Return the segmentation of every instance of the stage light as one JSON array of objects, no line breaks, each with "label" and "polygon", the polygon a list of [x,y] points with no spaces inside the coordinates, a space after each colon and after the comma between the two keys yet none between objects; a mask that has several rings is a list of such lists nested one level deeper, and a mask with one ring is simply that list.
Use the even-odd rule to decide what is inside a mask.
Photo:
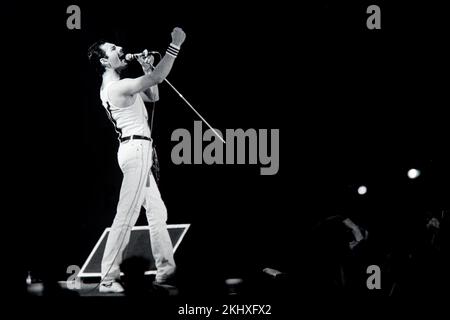
[{"label": "stage light", "polygon": [[276,278],[283,274],[281,271],[271,268],[264,268],[263,270],[263,274],[264,273],[272,277],[272,278]]},{"label": "stage light", "polygon": [[367,193],[367,187],[363,185],[359,187],[357,191],[359,195],[363,195]]},{"label": "stage light", "polygon": [[228,278],[230,279],[226,279],[225,282],[227,286],[228,290],[228,295],[237,295],[241,289],[242,283],[243,283],[243,279],[239,278]]},{"label": "stage light", "polygon": [[410,179],[415,179],[420,176],[421,173],[420,170],[418,170],[413,168],[409,170],[407,174]]}]

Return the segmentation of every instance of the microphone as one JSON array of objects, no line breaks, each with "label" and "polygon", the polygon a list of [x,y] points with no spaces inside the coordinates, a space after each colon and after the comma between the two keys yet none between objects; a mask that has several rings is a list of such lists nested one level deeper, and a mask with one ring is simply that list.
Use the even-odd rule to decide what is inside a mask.
[{"label": "microphone", "polygon": [[158,54],[159,56],[159,52],[157,51],[148,51],[147,49],[142,52],[143,53],[139,53],[133,54],[129,53],[125,55],[125,60],[127,61],[131,61],[136,60],[140,57],[149,56],[147,55]]}]

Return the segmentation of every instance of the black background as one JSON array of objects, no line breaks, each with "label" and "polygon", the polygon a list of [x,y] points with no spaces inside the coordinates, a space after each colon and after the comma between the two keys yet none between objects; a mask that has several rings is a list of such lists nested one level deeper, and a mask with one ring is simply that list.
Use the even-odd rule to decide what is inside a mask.
[{"label": "black background", "polygon": [[[177,128],[186,128],[192,132],[196,115],[165,85],[160,86],[161,101],[157,103],[154,136],[158,147],[161,166],[161,192],[169,211],[169,223],[192,223],[191,228],[177,254],[181,273],[196,279],[213,279],[250,274],[268,266],[292,272],[305,262],[304,249],[310,245],[307,235],[311,226],[325,216],[347,211],[357,220],[382,229],[388,235],[394,235],[428,210],[435,212],[448,207],[449,183],[448,131],[446,114],[448,61],[443,8],[436,6],[377,2],[382,8],[382,30],[367,30],[366,25],[368,3],[350,4],[334,1],[310,1],[293,4],[277,3],[212,2],[207,4],[149,3],[63,1],[56,3],[2,4],[3,62],[7,71],[5,99],[5,138],[8,178],[7,211],[25,231],[15,247],[20,267],[65,280],[67,265],[82,265],[103,230],[112,222],[120,186],[121,174],[116,161],[117,139],[97,96],[100,80],[88,62],[86,54],[89,45],[102,37],[134,52],[146,48],[163,52],[169,43],[172,27],[181,26],[188,36],[169,79],[213,126],[223,131],[227,128],[280,128],[280,170],[275,176],[261,176],[256,165],[173,165],[170,159],[171,133]],[[68,30],[66,9],[72,3],[81,7],[81,30]],[[420,169],[423,174],[416,180],[409,180],[405,174],[411,166]],[[355,191],[360,184],[368,185],[368,193],[362,198]]]}]

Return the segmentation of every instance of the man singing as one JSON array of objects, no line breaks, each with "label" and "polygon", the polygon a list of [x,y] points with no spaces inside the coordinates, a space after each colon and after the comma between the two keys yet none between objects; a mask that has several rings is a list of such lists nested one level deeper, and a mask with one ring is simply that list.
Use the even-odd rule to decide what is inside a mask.
[{"label": "man singing", "polygon": [[153,57],[144,55],[136,57],[143,69],[145,75],[135,78],[121,78],[121,71],[127,67],[127,61],[122,48],[111,43],[100,41],[93,44],[88,51],[88,58],[99,67],[102,73],[102,84],[100,90],[100,97],[110,120],[113,124],[120,140],[120,145],[118,151],[118,162],[123,174],[123,179],[116,214],[106,244],[101,267],[102,279],[98,291],[106,293],[117,293],[125,291],[118,281],[120,277],[119,265],[122,261],[123,252],[129,241],[131,229],[136,224],[142,205],[146,210],[146,215],[149,226],[152,251],[157,271],[154,283],[162,285],[166,284],[173,278],[175,271],[175,263],[173,255],[173,248],[166,224],[167,212],[154,178],[151,174],[152,158],[152,142],[150,129],[147,121],[148,117],[144,102],[150,102],[159,100],[158,85],[167,77],[183,42],[186,36],[182,29],[174,28],[171,34],[172,40],[163,58],[152,71]]}]

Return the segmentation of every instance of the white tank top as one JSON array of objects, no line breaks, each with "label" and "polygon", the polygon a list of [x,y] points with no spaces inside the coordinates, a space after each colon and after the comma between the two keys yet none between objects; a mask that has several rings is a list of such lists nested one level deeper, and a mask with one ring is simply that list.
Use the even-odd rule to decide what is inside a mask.
[{"label": "white tank top", "polygon": [[113,124],[116,132],[118,133],[118,139],[134,135],[138,135],[150,137],[150,131],[148,123],[148,114],[142,98],[139,93],[136,96],[135,102],[129,106],[120,108],[111,103],[108,94],[108,89],[114,81],[110,81],[100,92],[100,97],[105,108],[109,118]]}]

